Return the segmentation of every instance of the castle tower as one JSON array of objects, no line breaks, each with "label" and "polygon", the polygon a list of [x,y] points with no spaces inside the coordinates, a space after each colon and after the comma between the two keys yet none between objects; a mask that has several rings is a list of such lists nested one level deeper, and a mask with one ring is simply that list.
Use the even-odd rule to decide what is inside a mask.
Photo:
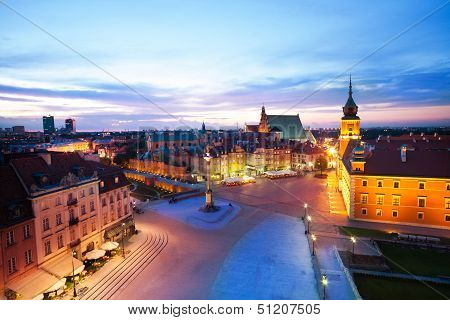
[{"label": "castle tower", "polygon": [[265,107],[263,104],[262,108],[260,122],[258,128],[258,132],[263,133],[269,133],[269,128],[268,119],[267,115],[265,111]]},{"label": "castle tower", "polygon": [[339,156],[342,157],[350,140],[355,139],[360,139],[360,119],[357,115],[358,107],[354,101],[352,95],[352,87],[351,74],[350,76],[349,89],[349,93],[348,99],[343,109],[344,116],[341,119],[340,125],[339,148]]}]

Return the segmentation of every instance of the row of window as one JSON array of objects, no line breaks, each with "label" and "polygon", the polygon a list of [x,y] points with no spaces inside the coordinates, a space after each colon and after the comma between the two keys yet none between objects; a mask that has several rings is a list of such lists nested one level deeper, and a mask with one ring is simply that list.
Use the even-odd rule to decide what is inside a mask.
[{"label": "row of window", "polygon": [[[375,212],[376,216],[380,217],[383,216],[383,210],[380,208],[376,208]],[[399,216],[399,211],[397,210],[393,210],[392,209],[391,214],[393,218],[398,218]],[[423,220],[424,218],[424,212],[417,212],[417,220]],[[450,214],[444,214],[444,221],[446,222],[450,222]],[[368,213],[368,209],[366,208],[362,208],[361,210],[361,214],[363,215],[367,215]]]},{"label": "row of window", "polygon": [[[49,201],[45,199],[41,201],[40,206],[41,210],[46,210],[50,208],[50,203]],[[55,206],[59,206],[63,204],[62,196],[57,196],[55,199]],[[77,199],[77,197],[74,193],[70,192],[67,196],[68,201],[71,201]],[[86,195],[86,193],[85,189],[79,191],[79,197],[83,199]],[[95,188],[91,187],[87,190],[89,195],[93,195],[94,193],[94,189]]]},{"label": "row of window", "polygon": [[[114,202],[114,195],[112,194],[110,194],[109,201],[110,204],[113,204]],[[102,207],[105,207],[107,204],[107,200],[105,196],[103,199],[102,197]],[[116,196],[116,200],[119,201],[121,200],[121,193],[119,192],[117,192]],[[128,194],[126,190],[125,190],[122,192],[124,200],[127,196],[128,196]]]},{"label": "row of window", "polygon": [[[418,197],[417,198],[417,206],[422,208],[426,207],[426,197],[420,196]],[[385,201],[384,202],[385,195],[380,194],[376,194],[376,204],[379,205],[384,205]],[[399,195],[392,195],[392,205],[395,206],[400,206],[400,202],[401,196]],[[360,202],[363,204],[368,204],[369,202],[369,198],[368,194],[361,194],[360,197]],[[444,208],[446,209],[450,209],[450,198],[445,198],[444,201]]]},{"label": "row of window", "polygon": [[[9,275],[15,273],[17,270],[18,272],[18,261],[16,257],[12,257],[8,260],[7,264],[8,272]],[[24,252],[24,257],[25,265],[28,265],[32,263],[33,261],[33,256],[32,251],[33,250],[29,249]]]},{"label": "row of window", "polygon": [[[423,181],[419,181],[418,184],[418,189],[424,190],[425,188],[425,182]],[[384,184],[383,180],[377,180],[376,185],[378,188],[382,188],[384,185]],[[397,188],[396,189],[400,188],[400,181],[394,181],[393,184],[393,188]],[[363,179],[362,181],[362,185],[363,187],[367,187],[368,185],[368,180]],[[446,183],[446,190],[449,191],[450,191],[450,183]]]},{"label": "row of window", "polygon": [[[8,247],[14,245],[16,242],[16,238],[14,229],[6,232],[6,243]],[[24,240],[30,238],[31,236],[31,228],[29,224],[25,224],[22,229],[23,237]]]},{"label": "row of window", "polygon": [[[115,220],[114,205],[111,205],[110,210],[110,222],[112,222]],[[103,223],[104,225],[108,224],[108,214],[109,213],[105,212],[103,214]],[[123,207],[119,206],[117,208],[117,219],[121,218],[122,216],[122,208]],[[123,206],[124,210],[124,215],[126,215],[129,213],[129,209],[127,204],[126,204]]]},{"label": "row of window", "polygon": [[[44,255],[46,256],[52,253],[52,244],[51,239],[46,239],[44,242]],[[57,236],[56,240],[57,244],[57,248],[58,250],[64,247],[64,233],[63,235],[62,233]],[[88,225],[89,224],[85,223],[82,225],[81,232],[82,236],[84,236],[88,235]],[[95,232],[97,228],[96,223],[95,221],[91,221],[91,232]],[[70,241],[74,241],[75,239],[75,230],[71,228],[70,235]]]}]

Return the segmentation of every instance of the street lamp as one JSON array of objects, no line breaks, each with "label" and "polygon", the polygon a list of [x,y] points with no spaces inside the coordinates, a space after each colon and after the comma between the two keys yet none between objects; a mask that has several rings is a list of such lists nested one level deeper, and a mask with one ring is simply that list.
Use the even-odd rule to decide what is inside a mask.
[{"label": "street lamp", "polygon": [[328,284],[327,276],[326,275],[322,275],[321,283],[322,283],[323,288],[323,292],[324,300],[326,300],[326,287]]},{"label": "street lamp", "polygon": [[351,235],[351,239],[350,237],[352,244],[352,255],[354,255],[355,245],[356,241],[356,237],[352,236]]},{"label": "street lamp", "polygon": [[312,247],[313,245],[312,250],[312,256],[315,256],[315,242],[317,239],[315,234],[313,234],[311,235],[312,243]]},{"label": "street lamp", "polygon": [[304,213],[303,220],[304,220],[307,214],[307,210],[308,204],[306,203],[304,203]]},{"label": "street lamp", "polygon": [[75,298],[77,297],[76,284],[75,275],[74,262],[74,258],[76,254],[76,251],[72,251],[72,267],[73,271],[72,275],[73,285],[73,297]]},{"label": "street lamp", "polygon": [[306,217],[308,222],[307,231],[307,233],[310,233],[310,224],[312,219],[310,215],[306,215],[308,216]]},{"label": "street lamp", "polygon": [[214,207],[214,204],[212,196],[211,184],[210,163],[212,158],[209,153],[208,151],[204,157],[203,157],[206,162],[206,185],[205,200],[205,204],[204,211],[206,212],[213,211]]},{"label": "street lamp", "polygon": [[122,255],[125,260],[125,254],[124,239],[125,234],[124,233],[125,223],[122,223]]}]

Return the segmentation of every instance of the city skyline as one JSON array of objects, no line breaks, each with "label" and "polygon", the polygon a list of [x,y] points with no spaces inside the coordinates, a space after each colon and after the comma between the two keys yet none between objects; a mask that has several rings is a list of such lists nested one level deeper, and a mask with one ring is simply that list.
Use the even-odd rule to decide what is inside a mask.
[{"label": "city skyline", "polygon": [[[347,97],[348,73],[352,72],[355,99],[364,115],[364,126],[440,126],[449,124],[450,85],[448,52],[450,48],[449,24],[450,10],[447,6],[426,17],[444,2],[443,1],[380,3],[321,2],[317,3],[287,3],[283,6],[267,3],[187,4],[179,2],[128,5],[102,2],[71,5],[46,2],[32,4],[16,1],[0,6],[0,59],[0,128],[23,124],[29,130],[42,130],[42,116],[52,114],[59,125],[68,117],[76,118],[79,131],[104,130],[135,130],[141,127],[174,128],[186,125],[197,129],[204,120],[211,127],[233,127],[256,121],[262,104],[275,114],[299,114],[306,127],[337,127],[339,115]],[[159,109],[73,52],[69,50],[10,9],[19,13],[161,107]],[[406,29],[403,34],[378,51],[375,50]],[[374,54],[358,64],[365,57]]]}]

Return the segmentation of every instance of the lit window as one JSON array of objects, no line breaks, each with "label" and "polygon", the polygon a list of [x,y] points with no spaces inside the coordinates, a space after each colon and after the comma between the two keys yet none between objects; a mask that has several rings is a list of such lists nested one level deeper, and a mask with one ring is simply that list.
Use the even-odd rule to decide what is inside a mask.
[{"label": "lit window", "polygon": [[362,180],[362,186],[366,187],[368,185],[368,181],[366,180]]},{"label": "lit window", "polygon": [[418,212],[417,215],[417,219],[419,220],[423,220],[424,218],[424,213],[422,212]]},{"label": "lit window", "polygon": [[43,231],[46,231],[50,229],[49,220],[48,218],[44,218],[42,221]]},{"label": "lit window", "polygon": [[382,186],[383,188],[383,181],[382,180],[378,180],[377,183],[377,187],[381,188]]},{"label": "lit window", "polygon": [[392,217],[397,218],[398,216],[398,211],[397,210],[393,210],[392,213]]},{"label": "lit window", "polygon": [[58,245],[58,249],[61,249],[64,245],[63,236],[61,233],[59,236],[58,234],[57,241]]},{"label": "lit window", "polygon": [[7,245],[8,246],[10,246],[14,244],[15,243],[14,236],[14,231],[11,230],[6,233]]},{"label": "lit window", "polygon": [[379,205],[383,205],[384,203],[384,195],[376,195],[376,204]]},{"label": "lit window", "polygon": [[23,233],[24,239],[29,239],[27,238],[31,237],[30,225],[28,224],[27,224],[23,226]]},{"label": "lit window", "polygon": [[56,215],[56,224],[57,226],[62,224],[62,217],[60,213],[59,213],[57,214]]},{"label": "lit window", "polygon": [[425,182],[419,182],[419,189],[425,189]]},{"label": "lit window", "polygon": [[367,208],[362,208],[361,211],[362,216],[363,215],[367,215]]},{"label": "lit window", "polygon": [[100,183],[100,187],[103,188],[104,186],[104,181],[101,181]]},{"label": "lit window", "polygon": [[450,209],[450,198],[445,198],[445,209]]},{"label": "lit window", "polygon": [[8,260],[8,273],[11,274],[17,271],[17,262],[15,257],[13,257]]},{"label": "lit window", "polygon": [[115,177],[115,183],[117,184],[119,181],[119,177]]},{"label": "lit window", "polygon": [[51,254],[51,244],[50,240],[46,240],[48,241],[45,241],[44,246],[44,253],[46,256],[50,254]]},{"label": "lit window", "polygon": [[393,195],[392,198],[392,205],[395,206],[400,206],[400,195]]},{"label": "lit window", "polygon": [[32,250],[30,249],[25,251],[25,264],[28,265],[32,263]]},{"label": "lit window", "polygon": [[426,206],[426,197],[418,197],[418,207],[422,207],[422,208]]},{"label": "lit window", "polygon": [[361,203],[363,204],[367,204],[368,202],[368,194],[361,194]]},{"label": "lit window", "polygon": [[382,209],[378,209],[380,208],[376,209],[376,216],[382,216]]},{"label": "lit window", "polygon": [[394,181],[393,187],[395,188],[399,188],[400,184],[400,182],[398,181]]}]

